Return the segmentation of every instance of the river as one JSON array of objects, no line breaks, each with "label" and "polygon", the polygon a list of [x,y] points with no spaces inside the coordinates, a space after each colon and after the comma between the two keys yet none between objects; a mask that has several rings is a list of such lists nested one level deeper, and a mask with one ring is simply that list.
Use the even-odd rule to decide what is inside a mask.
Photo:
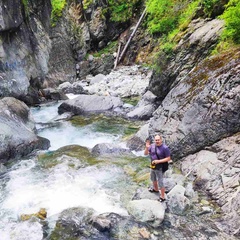
[{"label": "river", "polygon": [[[122,168],[111,164],[99,166],[92,165],[82,168],[70,168],[67,160],[62,162],[51,168],[43,168],[39,163],[38,158],[34,155],[25,159],[20,159],[14,163],[7,165],[7,171],[1,176],[0,191],[1,189],[0,206],[0,239],[5,240],[12,239],[17,240],[42,239],[44,234],[41,224],[37,221],[21,221],[19,217],[23,214],[30,214],[38,212],[42,208],[46,208],[50,229],[54,227],[58,214],[66,209],[74,207],[92,207],[97,213],[114,212],[123,215],[127,215],[127,211],[122,204],[121,197],[124,193],[129,180]],[[76,144],[90,149],[98,143],[107,143],[120,142],[122,135],[121,128],[118,132],[110,133],[108,128],[106,132],[102,131],[97,131],[96,127],[100,127],[95,122],[81,126],[77,126],[68,121],[57,122],[53,120],[58,116],[57,109],[60,103],[46,104],[39,108],[32,108],[31,112],[37,126],[39,136],[49,138],[51,145],[49,152],[53,151],[65,146]],[[131,198],[130,194],[127,198]]]}]

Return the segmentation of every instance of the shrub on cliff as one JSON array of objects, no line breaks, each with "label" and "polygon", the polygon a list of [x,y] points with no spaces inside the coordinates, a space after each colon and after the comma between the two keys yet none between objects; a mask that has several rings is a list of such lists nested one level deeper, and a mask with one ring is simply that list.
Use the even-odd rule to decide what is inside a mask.
[{"label": "shrub on cliff", "polygon": [[223,40],[225,39],[229,39],[233,41],[234,43],[239,44],[240,44],[240,4],[239,0],[230,0],[228,4],[226,5],[226,9],[221,17],[221,18],[225,20],[225,26],[226,26],[222,36]]},{"label": "shrub on cliff", "polygon": [[57,21],[58,21],[58,19],[62,16],[62,12],[66,4],[66,0],[51,0],[52,7],[51,18],[51,22],[52,26],[55,26]]}]

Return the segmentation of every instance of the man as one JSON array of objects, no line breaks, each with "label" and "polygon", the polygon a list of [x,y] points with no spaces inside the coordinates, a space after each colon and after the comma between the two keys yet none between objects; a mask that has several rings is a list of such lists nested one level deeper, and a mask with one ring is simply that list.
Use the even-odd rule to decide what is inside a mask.
[{"label": "man", "polygon": [[163,168],[170,159],[170,151],[168,147],[162,142],[162,138],[160,135],[156,135],[154,139],[155,140],[155,144],[151,144],[149,138],[147,141],[146,139],[146,144],[144,152],[144,156],[149,154],[151,159],[151,163],[150,168],[151,166],[150,175],[151,180],[153,183],[153,187],[149,188],[150,193],[151,192],[160,192],[160,196],[159,201],[164,203],[165,199],[165,189],[163,183],[163,179],[164,169]]}]

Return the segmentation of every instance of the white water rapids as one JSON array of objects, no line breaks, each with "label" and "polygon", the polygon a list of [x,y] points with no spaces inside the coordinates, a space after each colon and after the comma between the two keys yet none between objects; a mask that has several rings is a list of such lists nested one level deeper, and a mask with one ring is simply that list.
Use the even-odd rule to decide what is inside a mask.
[{"label": "white water rapids", "polygon": [[[22,214],[28,214],[37,213],[42,208],[47,209],[47,216],[50,228],[53,228],[59,213],[66,209],[73,207],[89,207],[94,209],[97,213],[112,212],[118,213],[122,215],[127,215],[127,211],[122,204],[120,196],[126,191],[126,187],[129,183],[127,177],[121,168],[114,165],[98,166],[90,166],[78,169],[71,168],[65,161],[49,169],[45,169],[41,168],[36,158],[34,157],[29,159],[20,159],[14,164],[10,166],[6,173],[1,176],[0,190],[1,194],[0,199],[0,240],[27,240],[31,239],[36,240],[43,238],[43,233],[42,226],[37,220],[23,221],[19,219]],[[57,127],[42,129],[39,131],[39,135],[47,138],[51,141],[51,146],[50,150],[55,150],[65,145],[76,144],[91,148],[98,143],[118,141],[121,136],[104,133],[100,133],[94,130],[90,124],[84,127],[76,127],[67,122],[63,122]],[[31,110],[34,120],[39,123],[47,123],[57,116],[57,104]]]}]

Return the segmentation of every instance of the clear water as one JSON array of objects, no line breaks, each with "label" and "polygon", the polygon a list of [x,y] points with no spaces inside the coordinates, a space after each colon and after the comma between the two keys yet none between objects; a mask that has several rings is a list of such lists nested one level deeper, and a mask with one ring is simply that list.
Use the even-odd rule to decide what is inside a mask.
[{"label": "clear water", "polygon": [[50,128],[49,127],[45,128],[40,128],[41,124],[45,124],[54,121],[58,115],[57,108],[62,103],[57,103],[59,104],[54,104],[46,106],[42,106],[41,108],[32,108],[32,114],[34,121],[38,124],[39,130],[38,135],[46,138],[50,140],[50,146],[49,150],[55,150],[61,147],[68,145],[77,144],[86,147],[90,148],[94,147],[97,143],[110,143],[115,142],[121,138],[121,135],[115,134],[114,135],[106,132],[100,132],[96,131],[96,126],[94,123],[81,127],[77,127],[73,125],[69,122],[58,122]]}]

